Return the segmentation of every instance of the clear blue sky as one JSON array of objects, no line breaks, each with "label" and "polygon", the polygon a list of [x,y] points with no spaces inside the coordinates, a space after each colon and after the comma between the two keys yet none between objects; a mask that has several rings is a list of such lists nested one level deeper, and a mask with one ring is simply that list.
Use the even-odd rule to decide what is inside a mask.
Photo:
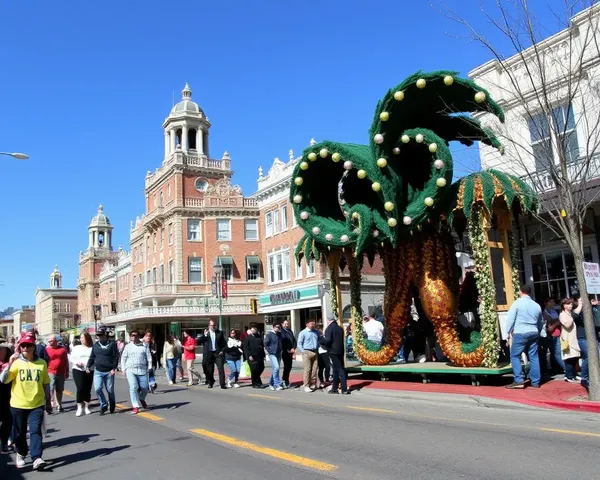
[{"label": "clear blue sky", "polygon": [[[143,191],[145,173],[161,165],[164,146],[161,124],[171,107],[173,91],[178,99],[185,81],[193,88],[193,97],[211,119],[211,154],[218,158],[226,149],[230,152],[236,180],[247,196],[255,191],[258,166],[269,167],[276,156],[286,160],[290,148],[299,154],[311,138],[365,143],[375,103],[386,90],[417,70],[454,69],[464,73],[491,58],[481,47],[448,34],[461,32],[461,27],[443,16],[425,1],[340,1],[260,0],[168,2],[162,1],[0,0],[0,151],[24,151],[32,157],[27,163],[0,156],[1,199],[0,204],[0,308],[34,303],[35,287],[47,287],[55,263],[62,269],[64,287],[75,288],[78,275],[78,253],[87,247],[87,225],[101,202],[115,229],[115,244],[128,248],[129,221],[144,212]],[[457,174],[476,168],[477,153],[458,157]],[[477,14],[474,0],[448,0],[469,16]]]}]

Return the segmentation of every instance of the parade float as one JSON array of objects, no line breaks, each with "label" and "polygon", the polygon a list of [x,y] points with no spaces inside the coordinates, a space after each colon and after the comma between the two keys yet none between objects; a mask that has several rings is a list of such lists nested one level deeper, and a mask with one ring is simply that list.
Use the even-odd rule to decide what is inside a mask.
[{"label": "parade float", "polygon": [[[454,140],[468,146],[478,141],[504,152],[502,145],[492,131],[471,115],[478,112],[493,114],[501,122],[505,121],[503,111],[486,90],[450,71],[438,71],[430,73],[417,72],[389,91],[378,103],[370,130],[368,146],[326,141],[309,146],[295,167],[290,195],[297,221],[305,233],[295,252],[297,261],[310,258],[326,263],[330,269],[332,309],[339,317],[339,281],[340,267],[349,271],[354,351],[364,366],[381,366],[389,364],[397,353],[402,341],[402,332],[408,320],[413,296],[418,295],[425,314],[432,323],[441,348],[452,366],[497,368],[500,348],[497,295],[498,278],[505,279],[502,307],[508,307],[518,293],[519,279],[516,261],[515,221],[518,215],[538,209],[538,199],[532,190],[517,177],[494,170],[481,171],[453,182],[453,159],[449,146]],[[475,265],[475,276],[480,298],[481,330],[472,332],[468,340],[460,341],[457,330],[459,283],[453,235],[468,235]],[[382,345],[371,345],[363,334],[361,318],[361,270],[364,259],[372,264],[377,255],[381,258],[386,282],[384,304],[386,335]]]}]

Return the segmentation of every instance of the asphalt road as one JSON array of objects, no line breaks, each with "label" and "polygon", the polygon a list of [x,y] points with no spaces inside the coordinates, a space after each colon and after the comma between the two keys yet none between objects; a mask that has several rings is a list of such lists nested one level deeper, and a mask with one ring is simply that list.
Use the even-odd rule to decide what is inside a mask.
[{"label": "asphalt road", "polygon": [[[275,392],[244,387],[233,390],[209,389],[205,387],[163,386],[156,395],[149,396],[150,409],[137,417],[130,414],[126,381],[121,376],[117,382],[117,398],[120,408],[114,415],[75,418],[73,398],[67,396],[66,413],[49,416],[44,458],[49,462],[48,472],[32,472],[30,465],[18,471],[14,468],[12,456],[0,455],[0,476],[2,480],[39,478],[64,480],[85,476],[85,480],[133,478],[156,479],[273,479],[277,478],[310,479],[518,479],[600,478],[597,468],[600,443],[600,416],[534,408],[447,395],[411,394],[390,395],[355,392],[350,396],[338,396],[317,392],[308,394],[298,390]],[[67,390],[73,393],[74,385],[69,380]]]}]

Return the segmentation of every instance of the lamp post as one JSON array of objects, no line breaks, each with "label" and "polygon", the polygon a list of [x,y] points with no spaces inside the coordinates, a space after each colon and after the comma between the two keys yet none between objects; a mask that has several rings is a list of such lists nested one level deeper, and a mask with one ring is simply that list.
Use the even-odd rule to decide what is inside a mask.
[{"label": "lamp post", "polygon": [[16,152],[11,153],[9,152],[0,152],[0,155],[5,155],[10,156],[16,159],[21,160],[25,160],[29,159],[29,156],[27,154]]},{"label": "lamp post", "polygon": [[217,258],[214,263],[213,268],[215,276],[216,284],[216,295],[218,299],[219,303],[219,321],[218,326],[221,331],[223,326],[222,323],[222,275],[223,267],[221,264],[219,259]]}]

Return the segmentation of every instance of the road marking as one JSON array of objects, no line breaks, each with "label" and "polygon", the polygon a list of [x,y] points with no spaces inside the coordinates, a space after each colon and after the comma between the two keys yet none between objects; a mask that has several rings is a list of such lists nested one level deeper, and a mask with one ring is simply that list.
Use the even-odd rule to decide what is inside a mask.
[{"label": "road marking", "polygon": [[191,429],[190,431],[200,436],[215,440],[226,444],[253,451],[259,453],[281,460],[322,471],[333,471],[339,468],[335,465],[296,455],[282,451],[258,445],[221,434],[202,429]]},{"label": "road marking", "polygon": [[148,412],[141,412],[136,415],[153,421],[161,421],[165,419],[161,417],[150,413]]},{"label": "road marking", "polygon": [[126,406],[120,403],[117,403],[115,404],[116,408],[117,408],[121,410],[125,410],[129,408],[129,407]]},{"label": "road marking", "polygon": [[557,429],[549,428],[543,428],[539,427],[538,429],[542,431],[549,432],[566,434],[567,435],[587,436],[596,437],[600,437],[600,434],[596,433],[582,431],[568,430]]},{"label": "road marking", "polygon": [[65,391],[64,389],[63,394],[70,397],[74,397],[73,393],[70,392],[66,390]]},{"label": "road marking", "polygon": [[346,405],[345,408],[355,410],[366,411],[370,412],[385,413],[389,413],[396,414],[399,412],[392,410],[383,409],[367,407],[353,406]]}]

